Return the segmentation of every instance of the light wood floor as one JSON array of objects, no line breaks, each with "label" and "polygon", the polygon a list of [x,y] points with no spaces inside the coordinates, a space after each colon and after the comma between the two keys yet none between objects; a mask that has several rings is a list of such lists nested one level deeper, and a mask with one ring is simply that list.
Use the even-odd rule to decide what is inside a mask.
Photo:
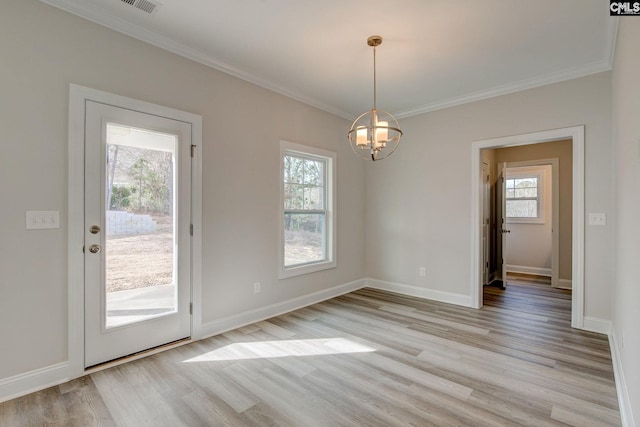
[{"label": "light wood floor", "polygon": [[476,310],[369,289],[365,289],[217,336],[93,374],[56,387],[0,404],[0,425],[5,426],[277,426],[497,426],[520,425],[543,426],[620,426],[620,421],[607,336],[570,329],[570,293],[538,284],[525,285],[517,282],[502,290],[485,287],[485,308]]}]

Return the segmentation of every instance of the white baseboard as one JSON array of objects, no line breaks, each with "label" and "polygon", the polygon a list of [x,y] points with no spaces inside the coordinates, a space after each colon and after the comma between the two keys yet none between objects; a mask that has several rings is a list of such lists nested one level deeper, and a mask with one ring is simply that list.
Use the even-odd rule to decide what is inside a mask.
[{"label": "white baseboard", "polygon": [[[388,291],[466,307],[471,307],[471,299],[469,295],[460,294],[374,279],[361,279],[320,291],[257,309],[219,319],[203,324],[201,328],[203,338],[215,335],[289,312],[366,287]],[[2,402],[66,382],[70,379],[68,362],[63,362],[0,380],[0,402]],[[595,332],[609,335],[612,348],[612,354],[614,370],[623,419],[631,420],[629,424],[623,422],[623,426],[635,426],[630,408],[629,398],[626,389],[615,338],[612,333],[611,321],[584,316],[584,329]]]},{"label": "white baseboard", "polygon": [[467,307],[471,307],[471,299],[469,295],[458,294],[410,285],[396,283],[367,278],[366,283],[367,287],[418,297],[441,302],[453,304]]},{"label": "white baseboard", "polygon": [[345,294],[365,287],[366,283],[364,278],[317,292],[267,306],[208,322],[201,326],[202,339],[270,318],[283,314]]},{"label": "white baseboard", "polygon": [[545,268],[535,267],[516,265],[511,265],[507,264],[506,268],[507,272],[536,275],[541,276],[552,277],[552,272],[550,268]]},{"label": "white baseboard", "polygon": [[[364,287],[366,283],[364,279],[355,281],[265,307],[214,321],[202,325],[202,338],[214,335],[288,312],[332,298]],[[6,378],[0,380],[0,403],[69,381],[71,377],[68,361],[38,369]]]},{"label": "white baseboard", "polygon": [[567,289],[572,289],[572,280],[566,279],[559,279],[558,282],[558,288]]},{"label": "white baseboard", "polygon": [[583,329],[589,331],[603,334],[608,335],[610,334],[612,329],[611,325],[611,321],[587,316],[584,316],[583,321]]},{"label": "white baseboard", "polygon": [[0,402],[6,401],[66,382],[69,380],[69,367],[67,362],[63,362],[6,378],[0,380]]},{"label": "white baseboard", "polygon": [[635,427],[636,425],[631,407],[631,403],[624,375],[620,353],[618,345],[618,340],[615,332],[615,328],[612,328],[609,338],[610,348],[617,394],[621,419],[621,423],[623,427]]}]

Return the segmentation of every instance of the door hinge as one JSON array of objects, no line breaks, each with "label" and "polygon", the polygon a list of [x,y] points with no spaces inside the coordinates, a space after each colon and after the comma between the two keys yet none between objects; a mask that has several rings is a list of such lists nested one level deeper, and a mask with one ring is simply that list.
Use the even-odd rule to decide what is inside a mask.
[{"label": "door hinge", "polygon": [[189,305],[189,314],[192,315],[193,313],[193,305],[191,302]]},{"label": "door hinge", "polygon": [[194,229],[193,224],[190,224],[190,235],[193,236]]},{"label": "door hinge", "polygon": [[194,157],[194,153],[195,151],[196,145],[193,145],[192,143],[191,148],[191,155],[192,159]]}]

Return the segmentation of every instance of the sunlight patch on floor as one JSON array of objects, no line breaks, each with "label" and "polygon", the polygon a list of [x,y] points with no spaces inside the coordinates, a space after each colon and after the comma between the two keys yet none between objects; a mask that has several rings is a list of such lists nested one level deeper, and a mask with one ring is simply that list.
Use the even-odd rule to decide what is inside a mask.
[{"label": "sunlight patch on floor", "polygon": [[377,351],[373,348],[344,338],[330,338],[326,339],[311,339],[238,343],[231,344],[221,348],[184,361],[184,363],[219,361],[241,360],[263,358],[297,357],[357,353],[372,352]]}]

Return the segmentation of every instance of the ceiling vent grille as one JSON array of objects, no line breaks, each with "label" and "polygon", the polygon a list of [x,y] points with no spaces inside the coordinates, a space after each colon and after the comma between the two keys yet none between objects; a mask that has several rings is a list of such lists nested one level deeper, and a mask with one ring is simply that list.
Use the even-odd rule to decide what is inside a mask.
[{"label": "ceiling vent grille", "polygon": [[159,8],[160,4],[150,0],[121,0],[121,2],[125,3],[134,7],[149,14],[154,14],[157,10]]}]

